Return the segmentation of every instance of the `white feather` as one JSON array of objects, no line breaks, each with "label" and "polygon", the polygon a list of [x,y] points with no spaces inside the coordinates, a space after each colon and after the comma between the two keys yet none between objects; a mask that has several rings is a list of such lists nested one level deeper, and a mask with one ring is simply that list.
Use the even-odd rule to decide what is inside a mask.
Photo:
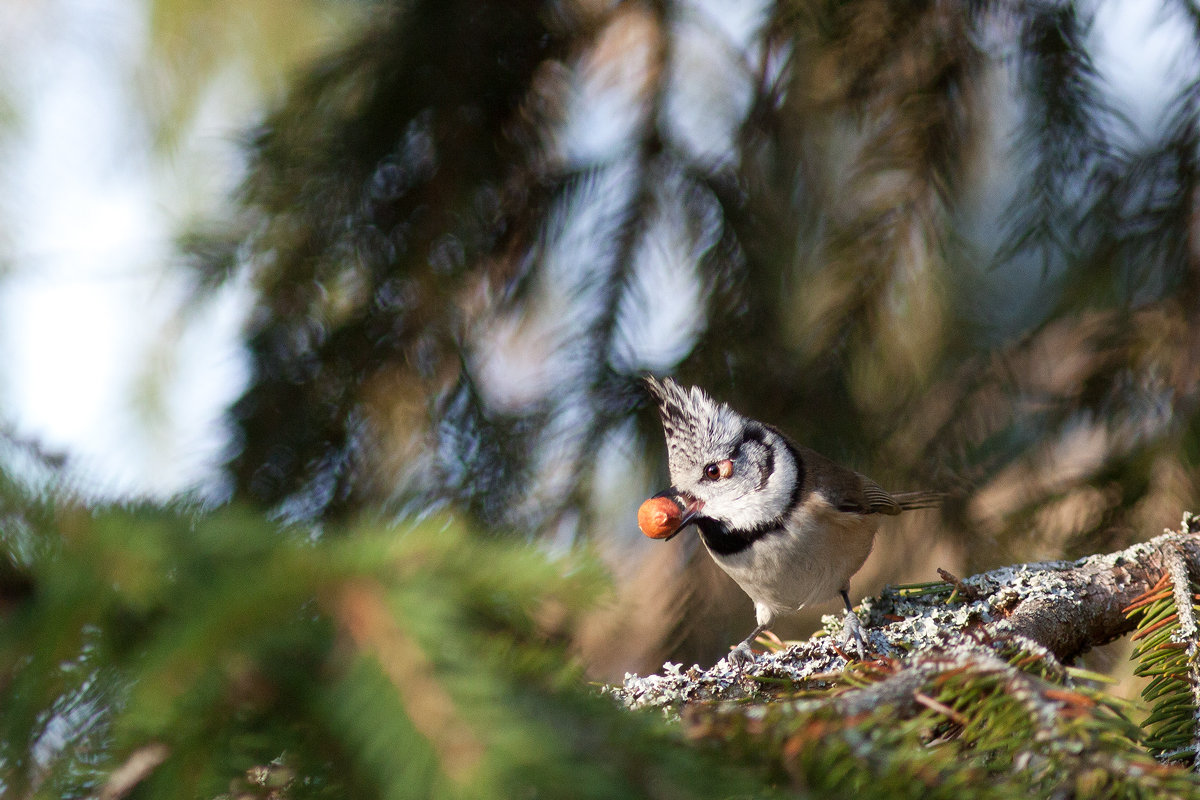
[{"label": "white feather", "polygon": [[862,565],[871,551],[878,520],[874,515],[863,515],[837,511],[820,494],[814,493],[797,507],[783,531],[765,535],[740,552],[724,555],[709,551],[715,562],[730,575],[755,603],[758,623],[769,625],[776,616],[794,613],[808,604],[833,598],[848,583],[849,579]]}]

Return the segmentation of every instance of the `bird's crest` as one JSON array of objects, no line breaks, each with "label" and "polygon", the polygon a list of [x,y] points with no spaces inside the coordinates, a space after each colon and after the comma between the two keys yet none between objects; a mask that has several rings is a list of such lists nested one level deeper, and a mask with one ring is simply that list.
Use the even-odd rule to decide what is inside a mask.
[{"label": "bird's crest", "polygon": [[715,401],[699,387],[684,388],[671,378],[656,379],[652,376],[645,376],[645,385],[657,404],[665,434],[669,460],[673,462],[680,456],[697,458],[699,449],[717,440],[728,438],[731,425],[738,416],[726,405]]}]

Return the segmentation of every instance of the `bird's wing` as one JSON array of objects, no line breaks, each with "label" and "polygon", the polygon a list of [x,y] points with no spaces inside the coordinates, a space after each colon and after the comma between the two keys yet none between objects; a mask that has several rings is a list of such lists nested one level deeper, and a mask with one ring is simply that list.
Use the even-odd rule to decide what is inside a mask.
[{"label": "bird's wing", "polygon": [[893,496],[868,477],[859,475],[862,482],[862,489],[866,507],[866,513],[879,513],[894,515],[901,513],[902,507]]},{"label": "bird's wing", "polygon": [[895,498],[871,479],[836,463],[808,448],[793,446],[804,467],[809,486],[819,490],[838,511],[862,514],[881,513],[891,515],[899,514],[903,509]]}]

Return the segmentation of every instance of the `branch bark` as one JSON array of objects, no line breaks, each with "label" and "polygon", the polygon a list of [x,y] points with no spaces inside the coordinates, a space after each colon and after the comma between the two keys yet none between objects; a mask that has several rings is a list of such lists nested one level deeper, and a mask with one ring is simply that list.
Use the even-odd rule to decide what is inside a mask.
[{"label": "branch bark", "polygon": [[[910,697],[933,664],[946,664],[959,658],[984,659],[1010,656],[1016,649],[1042,661],[1045,668],[1057,671],[1088,649],[1111,641],[1132,631],[1136,625],[1123,611],[1138,596],[1148,591],[1172,565],[1182,563],[1191,574],[1200,576],[1200,541],[1198,519],[1188,514],[1180,532],[1168,533],[1120,551],[1090,556],[1073,562],[1044,562],[1005,567],[943,585],[918,589],[891,589],[863,603],[868,618],[865,628],[871,648],[897,673],[883,685],[840,694],[838,703],[849,710],[882,701],[896,702],[898,692]],[[696,701],[771,699],[777,685],[826,685],[838,682],[848,662],[836,645],[841,621],[827,617],[827,631],[808,640],[762,656],[744,670],[737,670],[723,660],[707,670],[667,664],[661,674],[643,677],[629,675],[622,686],[608,689],[628,707],[653,707],[677,710]],[[946,598],[957,587],[955,603]]]},{"label": "branch bark", "polygon": [[[1046,565],[1032,574],[1020,570],[1007,585],[1022,584],[1029,586],[1008,615],[986,626],[992,637],[1021,636],[1042,644],[1061,661],[1069,661],[1091,648],[1114,640],[1132,631],[1136,623],[1126,617],[1124,610],[1135,598],[1149,590],[1170,567],[1172,561],[1181,557],[1191,574],[1200,575],[1200,537],[1187,533],[1170,533],[1119,552],[1089,557],[1055,568]],[[998,571],[979,576],[978,580],[990,582]]]}]

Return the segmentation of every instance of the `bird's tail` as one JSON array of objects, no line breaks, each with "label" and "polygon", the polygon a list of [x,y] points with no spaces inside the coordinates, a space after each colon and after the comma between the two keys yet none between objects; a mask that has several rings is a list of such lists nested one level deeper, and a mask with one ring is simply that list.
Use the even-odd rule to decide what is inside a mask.
[{"label": "bird's tail", "polygon": [[911,510],[933,508],[941,506],[946,496],[945,493],[933,491],[914,491],[910,492],[893,493],[892,497],[902,510]]}]

